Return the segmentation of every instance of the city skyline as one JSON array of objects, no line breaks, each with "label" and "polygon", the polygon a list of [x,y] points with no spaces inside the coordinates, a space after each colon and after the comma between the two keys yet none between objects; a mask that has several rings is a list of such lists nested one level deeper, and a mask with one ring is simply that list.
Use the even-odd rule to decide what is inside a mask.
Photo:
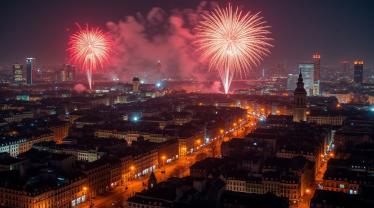
[{"label": "city skyline", "polygon": [[[266,1],[253,1],[233,1],[232,3],[247,11],[260,12],[266,21],[271,27],[271,36],[274,40],[274,47],[269,57],[265,58],[264,62],[260,67],[268,68],[280,63],[287,63],[290,68],[297,68],[298,62],[312,61],[310,54],[317,52],[321,54],[322,65],[339,65],[340,61],[346,60],[352,63],[357,59],[364,60],[366,68],[372,68],[374,64],[373,59],[374,53],[369,43],[374,36],[374,23],[369,20],[374,19],[371,10],[374,6],[373,1],[316,1],[312,2],[304,1]],[[0,35],[0,41],[3,49],[0,55],[0,64],[10,64],[22,61],[29,56],[37,58],[42,64],[61,64],[67,62],[66,45],[69,36],[77,31],[76,23],[97,26],[108,32],[108,22],[118,23],[124,20],[126,16],[133,16],[138,13],[147,16],[153,7],[159,7],[169,16],[176,8],[183,12],[186,8],[196,9],[202,1],[140,1],[136,3],[123,1],[79,1],[49,2],[41,0],[35,1],[31,4],[26,4],[22,1],[1,1],[1,28],[7,28],[7,32]],[[218,1],[219,6],[227,4],[223,1]]]},{"label": "city skyline", "polygon": [[0,0],[0,136],[0,208],[7,208],[278,208],[374,208],[374,132],[374,0],[220,0],[214,1],[180,0]]}]

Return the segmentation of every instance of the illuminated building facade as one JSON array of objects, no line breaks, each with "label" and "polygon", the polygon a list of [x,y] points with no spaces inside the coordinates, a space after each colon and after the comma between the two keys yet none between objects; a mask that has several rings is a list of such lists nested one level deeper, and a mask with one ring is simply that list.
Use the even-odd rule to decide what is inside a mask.
[{"label": "illuminated building facade", "polygon": [[61,141],[68,136],[69,128],[70,126],[68,122],[62,122],[60,123],[54,124],[49,127],[49,129],[53,132],[54,136],[54,138],[55,142],[59,144],[63,142]]},{"label": "illuminated building facade", "polygon": [[23,82],[23,65],[19,64],[13,64],[13,81],[15,84],[19,84]]},{"label": "illuminated building facade", "polygon": [[299,71],[301,72],[304,83],[304,88],[306,91],[308,96],[314,95],[313,94],[314,78],[314,64],[312,63],[301,63],[303,64],[299,64]]},{"label": "illuminated building facade", "polygon": [[[303,187],[306,182],[305,176],[298,176],[291,173],[287,178],[286,176],[280,177],[273,174],[265,174],[261,177],[244,178],[236,177],[228,177],[226,180],[226,190],[228,191],[248,193],[264,194],[270,192],[278,196],[284,197],[288,198],[290,202],[295,202],[299,201],[302,195],[303,191]],[[304,175],[305,173],[301,174]]]},{"label": "illuminated building facade", "polygon": [[63,70],[61,71],[60,72],[58,80],[64,82],[69,81],[73,81],[74,79],[74,73],[75,69],[73,65],[67,64],[65,64]]},{"label": "illuminated building facade", "polygon": [[296,88],[296,84],[298,79],[298,75],[296,74],[288,74],[287,79],[287,90],[294,90]]},{"label": "illuminated building facade", "polygon": [[[70,207],[74,207],[79,205],[87,200],[87,194],[84,188],[87,183],[87,179],[84,177],[77,176],[79,177],[72,178],[69,183],[65,183],[55,187],[52,185],[43,189],[37,189],[35,186],[34,190],[25,190],[19,189],[12,187],[0,187],[0,200],[1,206],[8,207],[24,207],[35,208]],[[43,186],[50,185],[48,184]]]}]

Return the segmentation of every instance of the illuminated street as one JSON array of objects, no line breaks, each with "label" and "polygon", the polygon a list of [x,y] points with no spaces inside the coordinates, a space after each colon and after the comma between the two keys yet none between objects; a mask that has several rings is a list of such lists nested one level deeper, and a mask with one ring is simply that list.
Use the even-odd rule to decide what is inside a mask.
[{"label": "illuminated street", "polygon": [[[216,144],[216,149],[220,151],[220,145],[223,140],[227,141],[228,140],[233,137],[240,138],[244,136],[250,132],[255,128],[253,122],[257,120],[256,117],[251,116],[236,124],[230,129],[226,129],[227,134],[220,136],[216,138],[211,142],[205,145],[201,145],[192,153],[182,157],[177,160],[167,164],[163,167],[158,168],[155,172],[156,177],[159,182],[163,181],[171,177],[183,177],[189,175],[189,167],[197,161],[196,156],[200,154],[204,154],[208,157],[212,156],[211,146]],[[111,207],[115,207],[126,206],[125,200],[132,196],[137,192],[139,192],[146,188],[147,184],[148,176],[144,176],[127,182],[126,185],[117,187],[104,195],[93,198],[93,207],[102,208]],[[88,201],[80,207],[90,207]]]}]

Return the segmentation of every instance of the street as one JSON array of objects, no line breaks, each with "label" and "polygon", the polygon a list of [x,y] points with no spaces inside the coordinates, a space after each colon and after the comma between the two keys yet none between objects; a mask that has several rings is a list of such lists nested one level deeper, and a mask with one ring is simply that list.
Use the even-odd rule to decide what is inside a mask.
[{"label": "street", "polygon": [[[209,157],[215,157],[220,156],[220,146],[223,141],[227,141],[235,137],[243,137],[255,128],[252,121],[257,118],[253,118],[249,119],[241,119],[236,123],[233,124],[232,128],[224,130],[222,134],[213,139],[208,143],[199,145],[195,151],[172,162],[160,167],[154,172],[158,182],[164,181],[171,177],[184,177],[189,175],[189,168],[198,160],[197,156],[202,153]],[[125,207],[125,201],[130,197],[146,188],[148,179],[148,175],[129,181],[122,186],[119,186],[110,191],[105,194],[93,198],[91,204],[96,208]],[[88,201],[78,207],[82,208],[90,208],[90,202]],[[211,150],[213,149],[217,149],[218,153]],[[216,147],[212,149],[211,145],[216,145]]]}]

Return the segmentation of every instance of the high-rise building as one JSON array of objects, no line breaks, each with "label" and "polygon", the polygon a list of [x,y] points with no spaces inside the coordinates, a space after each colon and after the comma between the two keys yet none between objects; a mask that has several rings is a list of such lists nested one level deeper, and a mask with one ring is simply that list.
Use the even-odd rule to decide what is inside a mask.
[{"label": "high-rise building", "polygon": [[314,85],[314,64],[312,63],[301,63],[303,64],[299,64],[299,70],[303,77],[304,83],[304,87],[306,91],[308,96],[314,95],[313,93],[315,92],[313,91]]},{"label": "high-rise building", "polygon": [[321,58],[320,54],[318,52],[314,54],[313,54],[314,72],[314,80],[313,91],[313,95],[320,95],[320,81],[321,65],[321,61],[320,63]]},{"label": "high-rise building", "polygon": [[33,62],[34,58],[26,58],[26,82],[28,85],[32,85],[33,83]]},{"label": "high-rise building", "polygon": [[361,84],[363,83],[363,74],[364,62],[361,60],[358,60],[354,61],[354,83]]},{"label": "high-rise building", "polygon": [[64,67],[59,73],[58,81],[66,82],[67,81],[73,81],[74,79],[74,66],[69,64],[65,64]]},{"label": "high-rise building", "polygon": [[314,54],[313,55],[314,71],[314,81],[320,81],[320,74],[321,66],[320,59],[321,57],[319,53],[318,52]]},{"label": "high-rise building", "polygon": [[295,89],[297,85],[296,84],[298,80],[298,74],[288,74],[287,79],[287,90],[293,90]]},{"label": "high-rise building", "polygon": [[306,97],[307,93],[304,87],[303,77],[301,71],[300,72],[296,89],[294,90],[294,94],[293,113],[293,121],[295,122],[299,122],[306,121],[306,112],[307,108],[306,103]]},{"label": "high-rise building", "polygon": [[13,64],[13,81],[15,84],[19,84],[23,82],[23,65],[19,64]]},{"label": "high-rise building", "polygon": [[134,92],[136,93],[139,92],[140,88],[140,79],[138,77],[134,77],[132,80],[133,93]]}]

